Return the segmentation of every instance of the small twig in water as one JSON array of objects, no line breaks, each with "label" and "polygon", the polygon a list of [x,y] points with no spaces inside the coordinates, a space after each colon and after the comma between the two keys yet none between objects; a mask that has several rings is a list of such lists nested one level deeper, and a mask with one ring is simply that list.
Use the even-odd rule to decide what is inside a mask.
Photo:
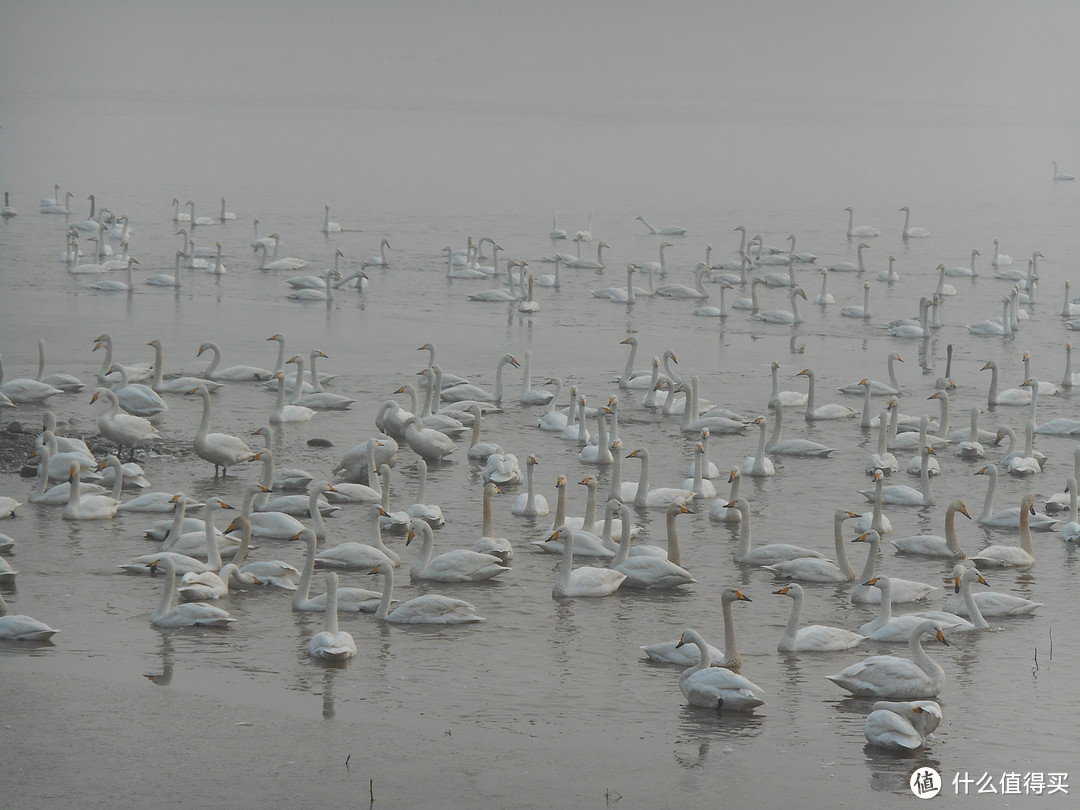
[{"label": "small twig in water", "polygon": [[1052,660],[1053,654],[1052,628],[1050,628],[1049,631],[1050,649],[1049,654],[1050,660]]},{"label": "small twig in water", "polygon": [[616,792],[615,794],[610,788],[606,790],[605,795],[606,804],[610,805],[612,803],[621,800],[622,796]]},{"label": "small twig in water", "polygon": [[373,779],[369,779],[369,795],[370,805],[374,805],[373,784]]},{"label": "small twig in water", "polygon": [[1037,656],[1038,652],[1035,646],[1034,653],[1034,667],[1032,671],[1033,677],[1037,677],[1036,673],[1038,672],[1039,668]]},{"label": "small twig in water", "polygon": [[349,764],[349,762],[351,758],[351,752],[347,757],[345,761],[345,765],[348,770]]}]

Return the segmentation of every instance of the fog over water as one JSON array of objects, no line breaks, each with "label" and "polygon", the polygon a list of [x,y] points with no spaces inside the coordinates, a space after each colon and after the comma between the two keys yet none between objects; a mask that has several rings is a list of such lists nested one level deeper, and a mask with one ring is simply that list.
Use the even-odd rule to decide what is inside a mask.
[{"label": "fog over water", "polygon": [[[92,339],[111,333],[122,363],[150,362],[149,339],[164,340],[166,373],[202,373],[201,341],[221,343],[225,364],[274,365],[273,333],[287,334],[288,356],[324,350],[333,392],[357,399],[351,410],[281,427],[274,445],[276,463],[326,476],[344,452],[375,433],[375,411],[425,365],[421,343],[436,341],[441,366],[490,389],[500,355],[532,353],[532,385],[558,375],[598,405],[617,395],[622,449],[649,448],[652,486],[679,486],[698,438],[614,383],[626,361],[625,337],[638,338],[637,369],[671,348],[682,377],[700,376],[703,397],[751,417],[767,415],[770,363],[779,361],[781,387],[805,392],[804,367],[816,370],[818,402],[862,403],[835,390],[864,376],[884,380],[886,355],[899,351],[902,413],[939,415],[931,394],[952,346],[952,428],[967,427],[971,406],[982,405],[981,428],[1024,431],[1025,407],[987,407],[987,359],[999,363],[1002,389],[1021,384],[1025,351],[1039,379],[1060,383],[1068,341],[1061,294],[1079,262],[1080,183],[1053,182],[1051,169],[1080,174],[1080,6],[1070,2],[576,3],[0,2],[0,184],[19,214],[0,223],[0,343],[6,379],[35,375],[37,339],[47,338],[49,367],[92,381],[101,360]],[[958,773],[1076,772],[1076,545],[1036,532],[1036,566],[985,571],[990,587],[1044,603],[1033,617],[990,620],[997,632],[956,634],[925,647],[946,671],[942,726],[916,755],[895,755],[866,745],[862,724],[871,707],[823,679],[871,654],[908,655],[905,644],[871,644],[843,653],[777,654],[790,606],[767,571],[733,562],[738,529],[708,520],[709,500],[678,520],[683,564],[699,581],[682,589],[553,602],[556,557],[533,550],[552,519],[509,514],[522,483],[496,500],[496,527],[516,548],[511,570],[490,584],[409,584],[414,545],[395,535],[398,598],[441,592],[472,601],[487,623],[434,630],[385,625],[368,614],[341,616],[360,654],[340,670],[312,662],[306,651],[324,616],[291,612],[287,593],[258,589],[221,602],[238,621],[227,630],[158,630],[149,622],[163,579],[119,574],[115,565],[156,549],[141,533],[156,516],[128,514],[106,521],[63,521],[61,507],[27,503],[0,530],[15,539],[16,586],[1,586],[10,608],[62,629],[48,648],[0,643],[5,807],[205,805],[207,793],[223,803],[344,802],[379,806],[550,807],[725,805],[907,806],[911,771],[929,765],[943,773],[947,806],[967,805],[948,782]],[[808,296],[798,327],[758,322],[730,305],[748,289],[728,290],[726,319],[692,317],[696,301],[643,298],[629,306],[591,297],[589,290],[625,284],[625,265],[657,260],[660,240],[634,219],[687,228],[666,251],[667,283],[692,284],[695,263],[737,261],[738,225],[782,248],[789,233],[818,260],[795,271]],[[794,407],[784,412],[786,438],[807,437],[837,449],[828,460],[777,457],[778,475],[741,483],[752,509],[754,543],[797,542],[832,556],[832,511],[866,509],[864,466],[878,439],[856,419],[808,423]],[[767,705],[746,716],[691,708],[679,692],[679,670],[646,662],[639,648],[694,628],[721,648],[720,590],[738,586],[754,601],[734,606],[743,674],[765,690]],[[489,236],[536,273],[554,272],[541,258],[575,245],[548,240],[553,209],[570,236],[593,220],[586,258],[605,240],[605,271],[562,268],[562,289],[537,288],[538,314],[465,299],[497,281],[448,280],[442,248]],[[946,505],[959,496],[977,518],[987,481],[945,446],[932,507],[886,506],[895,531],[884,540],[877,571],[943,587],[925,608],[940,608],[951,563],[895,554],[887,540],[942,529]],[[506,368],[505,413],[484,417],[483,436],[523,459],[537,454],[537,488],[554,504],[556,475],[568,477],[568,514],[582,514],[587,473],[574,444],[536,429],[537,407],[518,404],[522,372]],[[102,294],[58,260],[68,224],[87,217],[89,197],[131,221],[136,293]],[[288,273],[261,272],[251,248],[253,217],[312,273],[332,265],[338,248],[347,274],[390,241],[390,267],[368,267],[369,288],[310,305],[286,300]],[[482,478],[466,460],[467,434],[447,463],[431,466],[426,497],[446,512],[435,553],[468,546],[479,536]],[[142,463],[155,488],[240,503],[259,463],[235,466],[223,482],[196,456],[149,453]],[[225,276],[184,269],[179,291],[143,285],[145,276],[172,270],[178,244],[171,198],[216,219],[222,196],[237,220],[193,229],[199,248],[222,242]],[[973,337],[964,326],[996,316],[1012,284],[993,278],[994,238],[1020,271],[1040,251],[1038,299],[1013,337]],[[1037,435],[1047,466],[1032,478],[1000,477],[996,509],[1063,491],[1077,438]],[[213,429],[249,438],[274,409],[274,395],[251,383],[231,383],[213,397]],[[963,267],[978,247],[978,279],[950,277],[937,328],[927,340],[895,339],[885,327],[935,291],[938,264]],[[808,585],[802,621],[856,629],[874,614],[849,602],[846,584]],[[816,306],[821,266],[855,259],[859,240],[846,237],[846,206],[883,233],[865,250],[866,272],[828,275],[836,305]],[[173,447],[190,440],[202,415],[197,398],[170,395],[159,429]],[[709,442],[723,499],[728,476],[757,446],[757,429]],[[50,400],[64,430],[92,434],[102,411],[87,391]],[[369,538],[367,508],[347,504],[329,523],[327,545]],[[394,469],[393,508],[406,509],[417,490],[416,456],[402,443]],[[989,529],[960,518],[960,542],[970,556],[989,543],[1019,543],[1016,529]],[[1067,795],[979,796],[979,806],[1067,807],[1080,782]],[[1039,397],[1037,422],[1080,417],[1073,392]],[[663,511],[635,510],[644,543],[665,544]],[[69,218],[37,213],[55,183],[74,194]],[[302,562],[301,544],[268,539],[252,556]],[[841,318],[840,306],[862,303],[863,282],[871,283],[872,319]],[[0,474],[0,495],[27,499],[17,467]],[[762,310],[790,308],[786,290],[758,288]],[[0,417],[35,427],[43,407],[29,404]],[[901,239],[904,205],[930,238]],[[378,589],[377,578],[349,570],[342,584]],[[323,234],[324,204],[345,231]],[[624,459],[624,480],[639,480],[639,461]],[[899,282],[877,280],[894,255]],[[866,552],[848,544],[857,573]],[[918,485],[901,469],[891,482]]]}]

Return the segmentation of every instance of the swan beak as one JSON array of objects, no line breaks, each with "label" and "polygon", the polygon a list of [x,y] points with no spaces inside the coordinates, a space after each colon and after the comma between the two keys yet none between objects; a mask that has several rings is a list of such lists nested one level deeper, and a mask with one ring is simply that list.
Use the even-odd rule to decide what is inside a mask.
[{"label": "swan beak", "polygon": [[513,357],[510,357],[510,363],[515,367],[519,369],[520,365],[517,360]]},{"label": "swan beak", "polygon": [[90,404],[94,404],[98,399],[100,395],[96,392],[95,392],[92,397]]},{"label": "swan beak", "polygon": [[786,595],[790,590],[790,586],[786,586],[778,590],[771,592],[775,595]]},{"label": "swan beak", "polygon": [[676,645],[675,649],[679,649],[680,648],[685,644],[685,640],[681,637]]},{"label": "swan beak", "polygon": [[235,508],[230,505],[219,499],[218,504],[218,509],[225,509],[234,510]]},{"label": "swan beak", "polygon": [[[961,504],[959,511],[965,516],[971,519],[971,517],[967,510],[965,505]],[[1032,508],[1032,514],[1034,511]]]},{"label": "swan beak", "polygon": [[974,474],[977,475],[983,475],[987,474],[988,467],[983,467]]},{"label": "swan beak", "polygon": [[380,516],[389,517],[389,515],[383,507],[379,506],[377,508]]},{"label": "swan beak", "polygon": [[946,640],[943,634],[942,630],[938,629],[936,633],[936,637],[939,641],[947,646],[950,646]]},{"label": "swan beak", "polygon": [[560,530],[556,530],[548,537],[548,542],[558,539],[558,538],[560,534]]},{"label": "swan beak", "polygon": [[408,533],[405,545],[408,546],[415,537],[415,531],[411,529]]},{"label": "swan beak", "polygon": [[955,587],[954,588],[954,593],[960,593],[960,587],[961,577],[955,577],[954,580]]},{"label": "swan beak", "polygon": [[982,574],[979,574],[978,579],[979,582],[989,587],[989,583],[987,582],[986,581]]},{"label": "swan beak", "polygon": [[294,540],[298,540],[303,532],[298,532],[290,539]]},{"label": "swan beak", "polygon": [[936,454],[932,446],[927,446],[927,453],[931,455]]},{"label": "swan beak", "polygon": [[856,538],[851,542],[864,542],[868,540],[869,534],[867,533],[862,533]]},{"label": "swan beak", "polygon": [[736,505],[736,501],[733,500],[725,504],[725,508],[729,508],[727,509],[734,508]]},{"label": "swan beak", "polygon": [[379,573],[379,566],[376,566],[376,567],[369,571],[367,575],[374,575],[378,573]]},{"label": "swan beak", "polygon": [[739,590],[735,590],[735,594],[736,600],[743,601],[752,602],[752,600],[742,592]]},{"label": "swan beak", "polygon": [[271,492],[271,490],[265,486],[264,486],[260,484],[258,489],[262,492],[267,493]]},{"label": "swan beak", "polygon": [[224,531],[227,533],[234,531],[237,527],[237,522],[238,522],[235,518]]},{"label": "swan beak", "polygon": [[845,513],[848,518],[857,518],[858,516],[857,514],[850,511],[846,511]]},{"label": "swan beak", "polygon": [[877,584],[880,578],[878,577],[874,577],[866,582],[862,583],[865,586],[872,586]]},{"label": "swan beak", "polygon": [[260,460],[262,457],[262,452],[260,451],[254,455],[252,460]]}]

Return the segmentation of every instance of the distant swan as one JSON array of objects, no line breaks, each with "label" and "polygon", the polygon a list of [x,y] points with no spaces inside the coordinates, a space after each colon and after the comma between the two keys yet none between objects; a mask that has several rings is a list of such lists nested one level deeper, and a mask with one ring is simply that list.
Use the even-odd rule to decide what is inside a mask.
[{"label": "distant swan", "polygon": [[855,227],[853,223],[854,220],[853,207],[849,206],[843,209],[849,213],[849,220],[846,235],[849,237],[874,237],[879,236],[881,232],[879,229],[869,226],[861,226]]},{"label": "distant swan", "polygon": [[924,238],[930,236],[930,232],[926,229],[921,227],[909,225],[910,217],[910,208],[907,206],[902,206],[899,210],[905,212],[905,219],[902,231],[902,238],[906,240],[910,238]]}]

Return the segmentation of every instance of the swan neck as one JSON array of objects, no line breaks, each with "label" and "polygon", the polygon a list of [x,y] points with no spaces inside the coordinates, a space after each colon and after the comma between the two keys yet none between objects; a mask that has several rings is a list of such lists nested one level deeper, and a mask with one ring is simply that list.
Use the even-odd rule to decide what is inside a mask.
[{"label": "swan neck", "polygon": [[843,528],[843,522],[847,515],[842,512],[838,512],[834,517],[834,549],[836,556],[836,563],[838,567],[844,575],[849,580],[854,578],[854,570],[848,559],[842,530]]},{"label": "swan neck", "polygon": [[[487,487],[485,487],[482,505],[483,509],[482,530],[482,536],[487,537],[494,537],[493,492]],[[565,517],[565,488],[560,490],[556,518],[560,516],[559,510],[562,509],[562,516]]]},{"label": "swan neck", "polygon": [[961,594],[969,615],[970,621],[974,624],[977,629],[985,629],[989,628],[989,624],[984,617],[975,598],[971,591],[971,580],[962,576],[960,583]]},{"label": "swan neck", "polygon": [[305,535],[306,554],[300,580],[297,589],[293,594],[292,603],[293,609],[298,609],[310,599],[310,586],[313,575],[316,552],[316,538],[311,535]]},{"label": "swan neck", "polygon": [[207,548],[207,559],[209,565],[216,570],[222,568],[222,561],[219,548],[216,529],[214,523],[214,515],[217,509],[208,503],[204,523],[205,521],[205,541]]},{"label": "swan neck", "polygon": [[781,639],[781,649],[785,648],[790,649],[794,647],[796,642],[803,599],[802,593],[794,593],[792,596],[792,606],[785,629]]},{"label": "swan neck", "polygon": [[380,570],[383,576],[383,591],[378,609],[374,617],[379,620],[386,620],[388,617],[394,583],[392,567],[385,563],[380,566]]},{"label": "swan neck", "polygon": [[[739,560],[744,558],[750,553],[751,547],[751,519],[749,505],[742,499],[739,503],[735,506],[741,512],[740,531],[736,559]],[[736,483],[740,480],[736,477]]]},{"label": "swan neck", "polygon": [[312,491],[309,497],[309,512],[317,539],[325,538],[326,534],[326,525],[317,501],[322,493],[321,489],[316,486]]},{"label": "swan neck", "polygon": [[724,626],[725,642],[725,665],[734,667],[741,665],[741,658],[737,645],[732,604],[730,600],[722,600],[722,613]]},{"label": "swan neck", "polygon": [[874,575],[876,567],[876,561],[881,541],[868,538],[867,544],[869,545],[867,558],[859,578],[859,583],[864,583],[870,580]]},{"label": "swan neck", "polygon": [[666,517],[667,537],[667,559],[671,562],[677,565],[681,565],[681,549],[677,530],[676,521],[677,512],[673,510],[669,510]]},{"label": "swan neck", "polygon": [[640,479],[638,485],[635,496],[634,503],[639,506],[644,506],[648,491],[649,457],[647,451],[643,451],[640,455],[641,465]]},{"label": "swan neck", "polygon": [[988,482],[983,507],[977,522],[982,523],[992,515],[996,489],[997,479],[997,469],[995,465],[988,465],[987,470]]},{"label": "swan neck", "polygon": [[176,586],[176,572],[174,563],[169,558],[163,558],[161,564],[165,567],[166,573],[166,578],[162,594],[158,604],[157,608],[152,615],[151,620],[156,621],[166,614],[171,609],[173,596]]}]

